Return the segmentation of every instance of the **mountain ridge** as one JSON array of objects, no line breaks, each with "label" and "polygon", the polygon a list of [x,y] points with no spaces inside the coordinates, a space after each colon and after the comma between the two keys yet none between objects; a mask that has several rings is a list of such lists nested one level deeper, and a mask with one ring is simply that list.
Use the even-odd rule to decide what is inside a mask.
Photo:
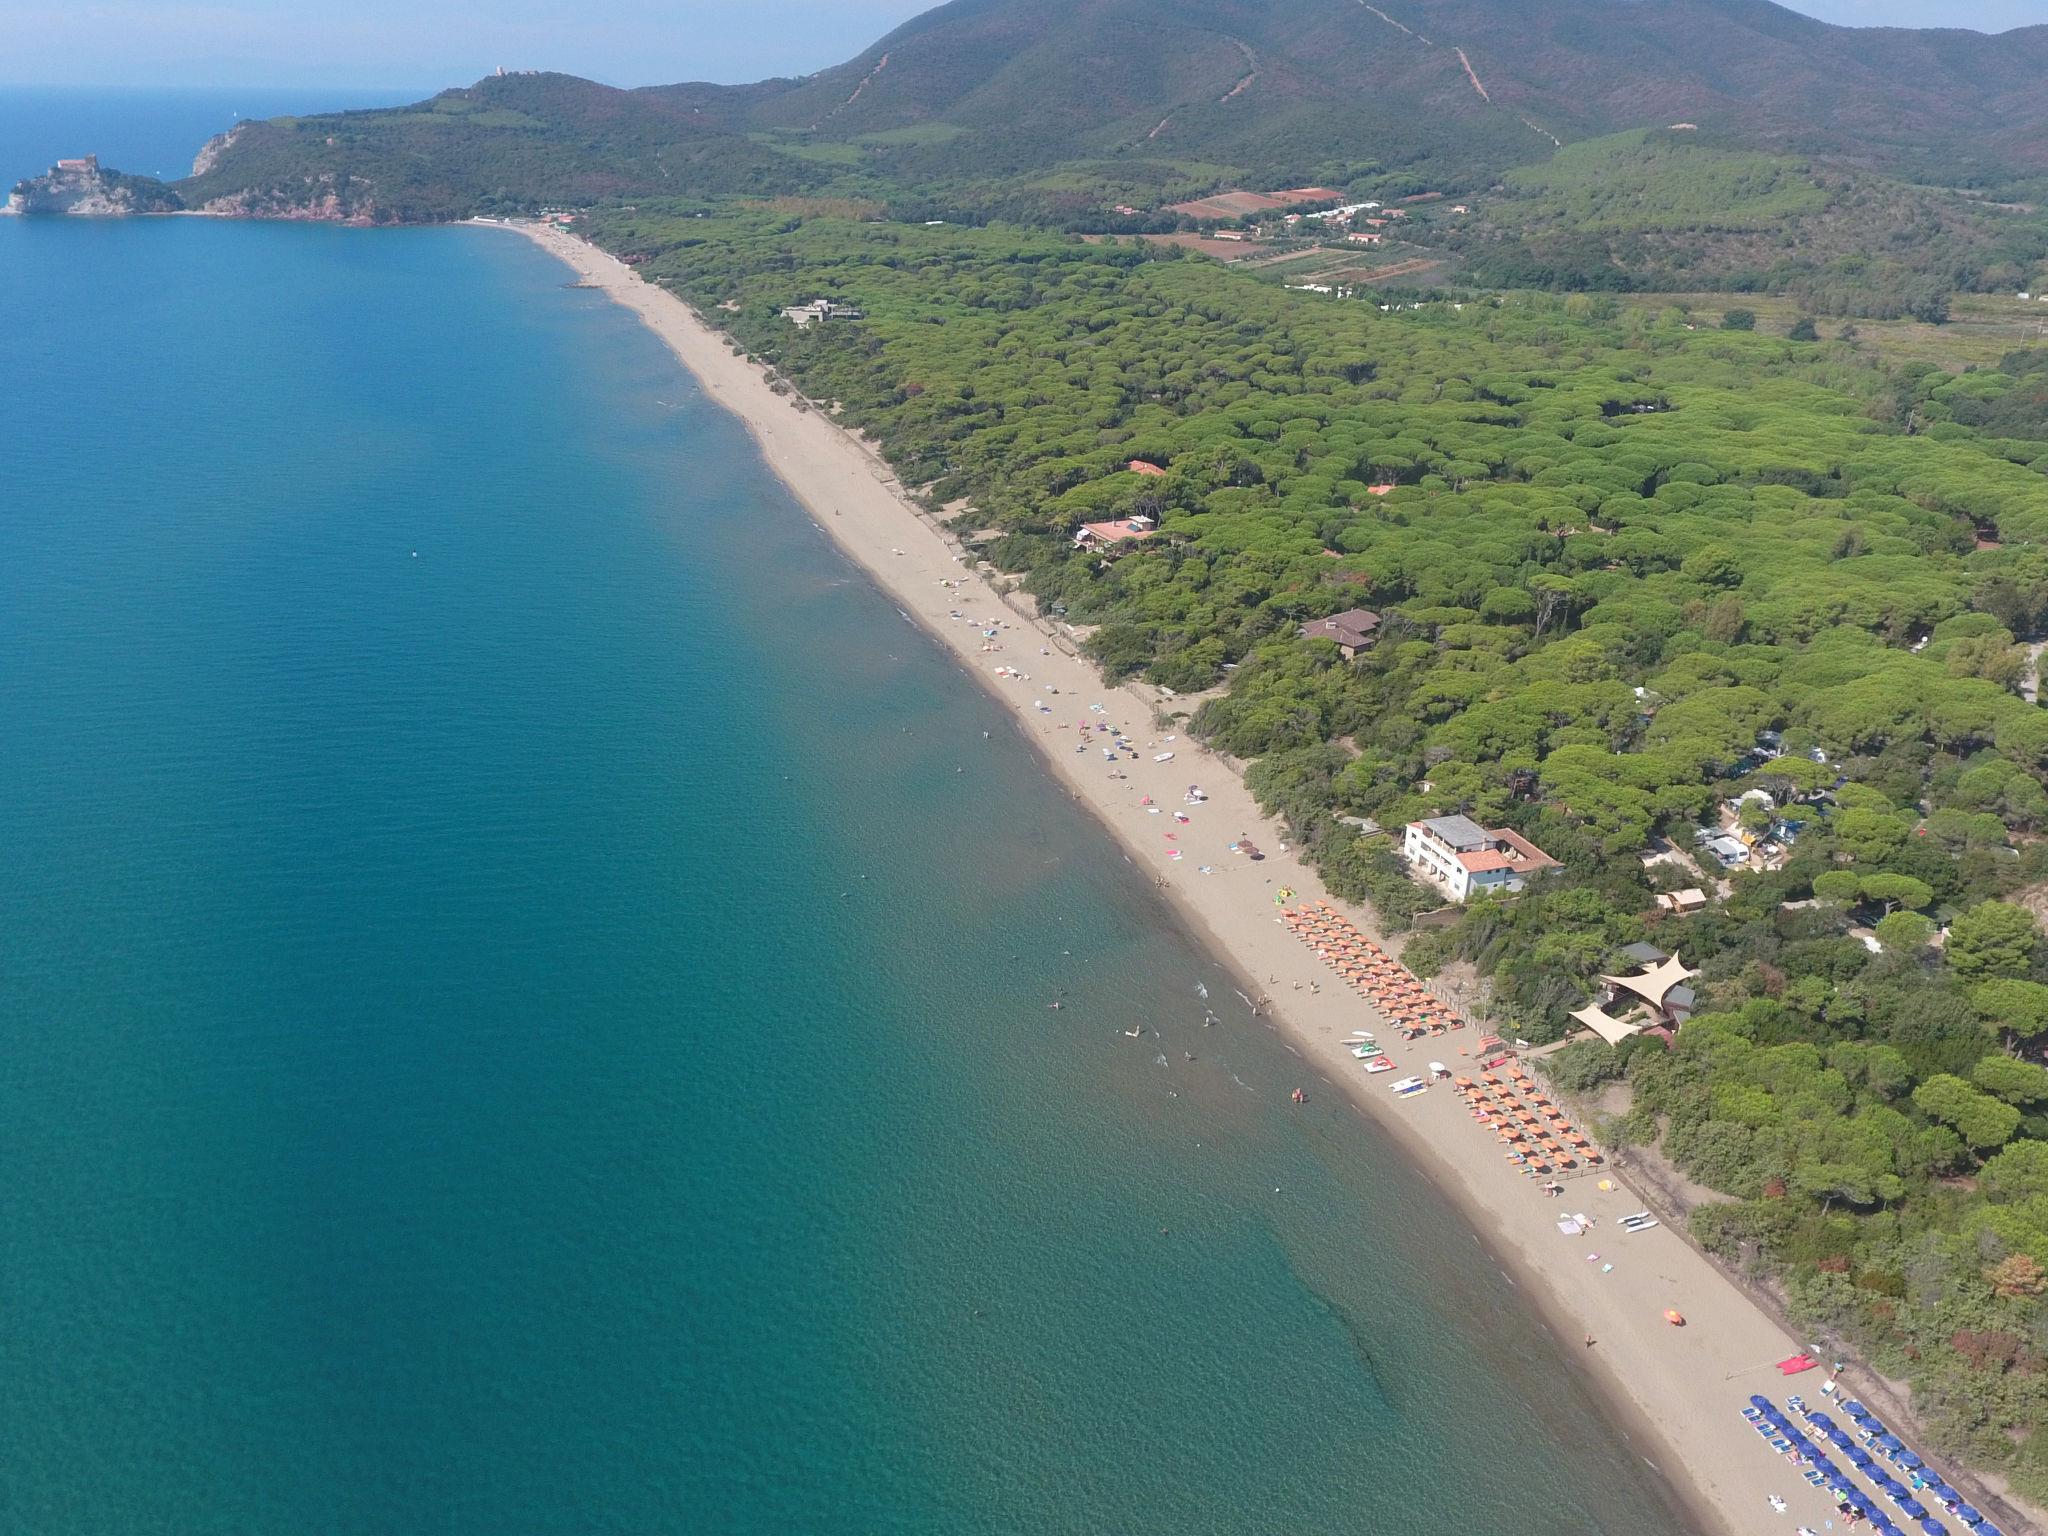
[{"label": "mountain ridge", "polygon": [[1478,189],[1577,140],[1684,122],[1743,146],[1813,155],[1932,184],[2006,188],[2048,178],[2048,24],[1992,35],[1955,29],[1842,28],[1757,0],[1240,0],[952,0],[899,26],[851,59],[809,75],[728,86],[698,81],[623,90],[556,73],[500,74],[399,109],[268,119],[219,142],[174,192],[189,207],[258,213],[317,207],[363,221],[409,221],[649,196],[834,195],[1059,222],[1127,199],[1157,205],[1224,182]]}]

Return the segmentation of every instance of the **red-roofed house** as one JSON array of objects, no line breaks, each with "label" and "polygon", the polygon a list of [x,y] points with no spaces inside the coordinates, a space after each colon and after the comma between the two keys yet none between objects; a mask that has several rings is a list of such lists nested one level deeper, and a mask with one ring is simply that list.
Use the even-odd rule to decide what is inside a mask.
[{"label": "red-roofed house", "polygon": [[1127,469],[1131,472],[1142,475],[1155,476],[1163,476],[1168,472],[1165,468],[1157,464],[1141,459],[1133,459],[1128,462]]}]

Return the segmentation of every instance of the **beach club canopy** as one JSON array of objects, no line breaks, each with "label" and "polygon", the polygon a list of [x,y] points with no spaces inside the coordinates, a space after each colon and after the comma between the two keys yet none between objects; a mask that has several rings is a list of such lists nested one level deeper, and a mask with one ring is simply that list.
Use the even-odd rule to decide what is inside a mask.
[{"label": "beach club canopy", "polygon": [[1624,1039],[1641,1031],[1642,1025],[1617,1019],[1608,1014],[1596,1004],[1590,1004],[1583,1009],[1573,1012],[1570,1017],[1592,1030],[1611,1046],[1616,1046]]},{"label": "beach club canopy", "polygon": [[1603,975],[1600,979],[1618,989],[1632,992],[1656,1008],[1662,1009],[1667,994],[1681,983],[1697,975],[1698,971],[1687,969],[1674,954],[1657,965],[1631,976],[1625,977]]}]

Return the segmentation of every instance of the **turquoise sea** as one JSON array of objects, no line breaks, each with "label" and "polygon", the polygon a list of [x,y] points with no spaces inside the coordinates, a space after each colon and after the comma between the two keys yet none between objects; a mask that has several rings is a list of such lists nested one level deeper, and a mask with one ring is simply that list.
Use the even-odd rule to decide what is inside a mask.
[{"label": "turquoise sea", "polygon": [[651,336],[521,240],[484,230],[362,231],[179,221],[0,223],[0,375],[9,381],[0,500],[0,1529],[43,1536],[777,1532],[1636,1533],[1684,1528],[1469,1232],[1382,1138],[1332,1101],[1289,1107],[1297,1069],[1099,831],[1056,790],[990,701],[833,550]]}]

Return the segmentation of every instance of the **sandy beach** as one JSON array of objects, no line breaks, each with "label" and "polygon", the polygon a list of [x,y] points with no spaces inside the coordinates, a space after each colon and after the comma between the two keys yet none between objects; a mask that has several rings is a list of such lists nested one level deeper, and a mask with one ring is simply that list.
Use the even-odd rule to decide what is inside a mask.
[{"label": "sandy beach", "polygon": [[[1130,857],[1267,1003],[1262,1014],[1302,1059],[1301,1087],[1313,1097],[1339,1095],[1388,1128],[1477,1229],[1490,1257],[1612,1397],[1618,1430],[1666,1478],[1704,1531],[1789,1535],[1802,1524],[1824,1531],[1835,1507],[1765,1446],[1738,1414],[1751,1393],[1819,1395],[1821,1373],[1781,1379],[1771,1363],[1805,1347],[1668,1227],[1626,1234],[1617,1219],[1646,1205],[1619,1174],[1577,1178],[1554,1200],[1510,1166],[1449,1084],[1397,1101],[1386,1085],[1437,1060],[1467,1071],[1477,1029],[1389,1048],[1399,1072],[1367,1079],[1345,1042],[1359,1028],[1393,1033],[1278,920],[1274,893],[1290,887],[1301,901],[1328,897],[1230,767],[1192,740],[1153,727],[1158,698],[1147,687],[1110,688],[1050,627],[1016,612],[904,495],[888,467],[823,412],[802,409],[676,297],[642,280],[631,268],[564,231],[532,225],[496,225],[526,235],[639,316],[671,349],[708,395],[747,424],[766,461],[834,540],[1014,712],[1060,782],[1118,838]],[[1106,763],[1098,743],[1077,752],[1080,719],[1113,721],[1138,739],[1139,759]],[[1591,1232],[1566,1237],[1556,1223],[1568,1211],[1595,1218]],[[1257,864],[1229,847],[1248,834],[1267,855]],[[1370,932],[1370,914],[1338,904],[1355,923]],[[1183,804],[1190,783],[1208,795],[1200,805]],[[1683,1329],[1664,1320],[1667,1307],[1685,1315]],[[1772,1493],[1788,1502],[1782,1515],[1768,1507]],[[1000,625],[996,651],[983,630]]]}]

